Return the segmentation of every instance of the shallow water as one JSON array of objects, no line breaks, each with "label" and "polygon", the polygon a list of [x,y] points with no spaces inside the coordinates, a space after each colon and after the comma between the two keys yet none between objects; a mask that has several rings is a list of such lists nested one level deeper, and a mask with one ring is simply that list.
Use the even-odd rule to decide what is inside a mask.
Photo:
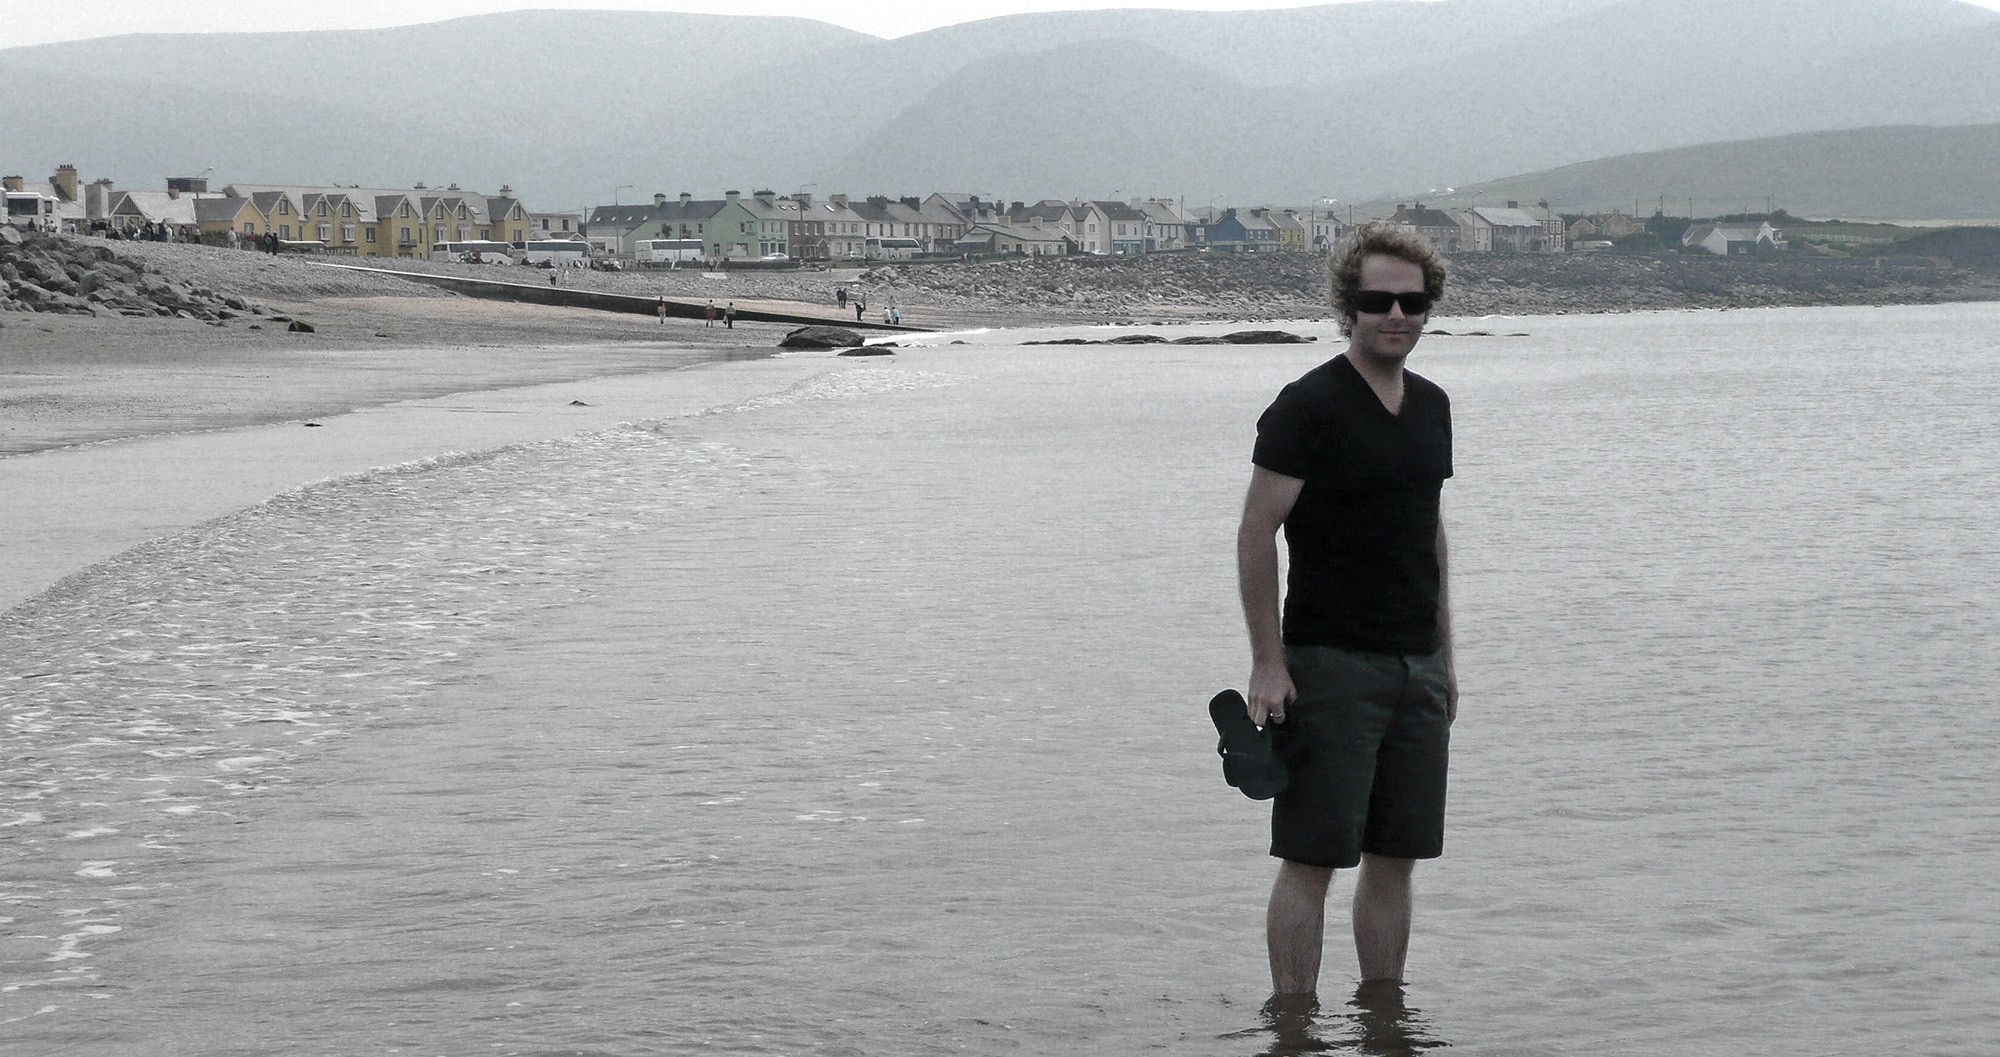
[{"label": "shallow water", "polygon": [[1334,350],[1318,347],[1020,348],[995,333],[846,365],[760,399],[646,425],[372,473],[302,491],[118,558],[0,618],[6,734],[0,824],[0,1024],[11,1053],[774,1054],[1411,1052],[1439,1045],[1477,1054],[1742,1052],[1969,1054],[1991,1052],[2000,824],[1989,790],[1999,568],[1982,515],[1999,505],[2000,306],[1502,320],[1475,325],[1524,338],[1428,337],[1412,363],[1454,394],[1459,476],[1446,487],[1464,687],[1447,858],[1423,867],[1406,1005],[1356,992],[1336,927],[1319,1011],[1286,1018],[1262,1011],[1263,810],[1221,784],[1203,701],[1245,673],[1230,554],[1254,419],[1278,387]]}]

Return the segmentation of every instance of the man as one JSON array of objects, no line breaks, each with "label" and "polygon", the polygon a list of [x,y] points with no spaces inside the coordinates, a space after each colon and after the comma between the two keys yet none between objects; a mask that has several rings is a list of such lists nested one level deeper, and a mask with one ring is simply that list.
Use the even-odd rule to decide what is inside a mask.
[{"label": "man", "polygon": [[[1442,482],[1452,474],[1449,402],[1441,388],[1403,368],[1446,281],[1444,263],[1425,242],[1386,226],[1369,224],[1329,261],[1332,297],[1349,344],[1341,354],[1288,385],[1259,420],[1253,472],[1238,536],[1239,583],[1254,659],[1247,704],[1252,722],[1276,724],[1274,741],[1289,770],[1289,785],[1274,799],[1271,854],[1282,860],[1266,914],[1273,989],[1280,996],[1314,994],[1320,969],[1324,907],[1333,871],[1361,865],[1353,906],[1353,931],[1363,982],[1402,980],[1411,918],[1411,876],[1415,861],[1442,853],[1446,755],[1457,692],[1451,657],[1445,539],[1439,512]],[[1290,560],[1281,618],[1275,534],[1283,526]]]}]

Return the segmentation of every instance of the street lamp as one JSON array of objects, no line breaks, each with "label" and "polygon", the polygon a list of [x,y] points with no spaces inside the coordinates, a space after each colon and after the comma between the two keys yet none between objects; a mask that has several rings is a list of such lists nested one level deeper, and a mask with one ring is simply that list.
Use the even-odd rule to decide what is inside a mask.
[{"label": "street lamp", "polygon": [[636,185],[628,184],[620,185],[614,188],[614,206],[619,205],[619,192],[624,189],[635,189]]},{"label": "street lamp", "polygon": [[805,193],[807,188],[816,189],[817,183],[800,184],[793,197],[794,204],[798,214],[797,238],[791,247],[801,261],[807,258],[809,249],[825,250],[825,238],[821,238],[817,245],[809,245],[806,241],[808,235]]}]

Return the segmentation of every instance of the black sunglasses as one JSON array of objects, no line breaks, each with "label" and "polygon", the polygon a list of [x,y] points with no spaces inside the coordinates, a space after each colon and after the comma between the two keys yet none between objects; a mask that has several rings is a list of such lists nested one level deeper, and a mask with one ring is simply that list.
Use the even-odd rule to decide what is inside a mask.
[{"label": "black sunglasses", "polygon": [[1397,293],[1379,290],[1362,289],[1353,292],[1350,299],[1352,306],[1359,312],[1371,314],[1387,314],[1392,306],[1400,304],[1405,316],[1427,315],[1432,306],[1432,298],[1428,293],[1419,291]]}]

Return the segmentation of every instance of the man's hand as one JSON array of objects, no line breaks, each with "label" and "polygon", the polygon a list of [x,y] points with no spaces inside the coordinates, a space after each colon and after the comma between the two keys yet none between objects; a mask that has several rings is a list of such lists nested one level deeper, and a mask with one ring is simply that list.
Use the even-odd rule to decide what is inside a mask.
[{"label": "man's hand", "polygon": [[1248,699],[1248,712],[1250,720],[1259,727],[1284,721],[1287,708],[1296,696],[1295,687],[1283,663],[1255,666],[1250,680]]}]

